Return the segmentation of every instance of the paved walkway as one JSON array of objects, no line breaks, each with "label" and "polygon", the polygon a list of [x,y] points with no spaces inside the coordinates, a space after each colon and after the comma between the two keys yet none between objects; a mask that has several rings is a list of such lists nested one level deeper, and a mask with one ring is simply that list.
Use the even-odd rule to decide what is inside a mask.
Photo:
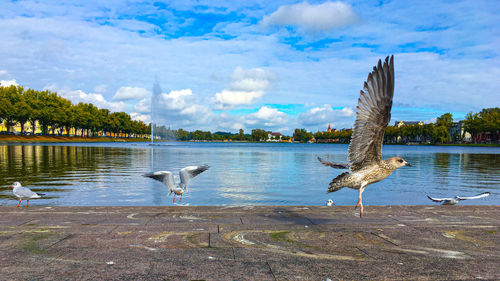
[{"label": "paved walkway", "polygon": [[0,206],[0,280],[178,280],[260,280],[391,279],[409,280],[416,279],[500,279],[500,206],[366,206],[364,219],[359,219],[352,206],[323,206],[207,207],[43,207],[17,208]]}]

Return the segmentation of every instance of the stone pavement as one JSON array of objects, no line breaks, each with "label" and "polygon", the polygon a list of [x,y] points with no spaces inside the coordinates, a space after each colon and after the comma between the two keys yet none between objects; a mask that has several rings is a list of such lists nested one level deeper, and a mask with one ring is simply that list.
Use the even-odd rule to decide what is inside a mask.
[{"label": "stone pavement", "polygon": [[269,206],[245,207],[35,207],[36,203],[30,208],[0,207],[0,280],[323,280],[327,279],[368,280],[485,279],[500,280],[500,206],[366,206],[364,219],[360,219],[352,206]]}]

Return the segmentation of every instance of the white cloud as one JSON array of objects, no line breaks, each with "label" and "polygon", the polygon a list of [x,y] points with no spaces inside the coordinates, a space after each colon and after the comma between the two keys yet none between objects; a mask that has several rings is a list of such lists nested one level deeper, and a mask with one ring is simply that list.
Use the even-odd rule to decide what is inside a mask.
[{"label": "white cloud", "polygon": [[326,127],[329,123],[333,126],[346,127],[352,127],[352,123],[354,118],[354,111],[350,108],[345,107],[341,109],[333,109],[330,104],[326,104],[321,107],[316,107],[309,109],[309,110],[298,115],[298,119],[299,123],[305,126],[313,126]]},{"label": "white cloud", "polygon": [[224,90],[221,92],[216,94],[214,98],[216,105],[216,109],[230,109],[240,105],[249,105],[253,104],[256,100],[260,99],[265,93],[262,91],[240,91]]},{"label": "white cloud", "polygon": [[69,100],[74,104],[78,104],[80,102],[87,103],[91,103],[95,106],[101,109],[108,109],[112,112],[121,112],[126,110],[126,105],[123,101],[117,102],[110,102],[106,100],[102,94],[94,93],[86,93],[81,90],[59,89],[56,84],[52,84],[45,87],[44,89],[49,90],[53,92],[57,92],[60,96]]},{"label": "white cloud", "polygon": [[9,73],[5,70],[0,70],[0,76],[4,76],[8,74]]},{"label": "white cloud", "polygon": [[18,85],[15,79],[11,79],[13,80],[0,80],[0,86],[7,87],[11,86],[12,85],[18,86],[19,84]]},{"label": "white cloud", "polygon": [[289,26],[296,26],[303,29],[313,31],[325,31],[349,25],[357,21],[357,16],[350,5],[342,2],[327,2],[316,5],[312,5],[306,2],[303,2],[298,4],[281,6],[279,9],[270,15],[263,18],[262,22],[264,26],[274,25]]},{"label": "white cloud", "polygon": [[131,87],[125,86],[127,87],[120,87],[112,98],[112,100],[124,100],[137,99],[141,99],[146,97],[150,95],[149,91],[143,88],[137,87]]},{"label": "white cloud", "polygon": [[249,125],[256,126],[257,129],[259,126],[272,127],[280,126],[288,123],[289,119],[287,114],[276,109],[265,106],[263,106],[256,112],[245,116],[245,122]]},{"label": "white cloud", "polygon": [[230,109],[242,105],[251,105],[263,96],[264,96],[266,91],[271,87],[271,83],[277,80],[277,76],[274,72],[260,68],[255,68],[246,70],[237,66],[231,75],[231,81],[229,85],[229,89],[225,89],[221,92],[216,93],[213,99],[216,109]]},{"label": "white cloud", "polygon": [[141,114],[136,112],[133,112],[128,115],[130,115],[132,120],[143,121],[145,123],[149,123],[150,121],[150,115]]},{"label": "white cloud", "polygon": [[211,122],[214,117],[214,115],[210,108],[199,101],[197,96],[193,94],[191,89],[185,89],[181,90],[174,90],[169,93],[162,93],[155,98],[154,105],[154,123],[160,124],[177,128],[181,127],[186,128],[193,126],[199,129],[212,125]]},{"label": "white cloud", "polygon": [[151,99],[149,98],[144,98],[134,105],[134,111],[138,112],[139,113],[150,113],[151,111]]}]

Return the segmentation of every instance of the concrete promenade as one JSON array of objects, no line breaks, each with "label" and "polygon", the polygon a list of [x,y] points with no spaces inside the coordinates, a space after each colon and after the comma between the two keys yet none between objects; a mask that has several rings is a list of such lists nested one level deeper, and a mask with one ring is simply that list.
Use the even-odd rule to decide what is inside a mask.
[{"label": "concrete promenade", "polygon": [[35,200],[30,208],[0,207],[0,280],[326,280],[425,280],[430,279],[475,280],[479,279],[500,280],[500,206],[365,206],[365,218],[360,219],[352,206],[333,206],[193,207],[37,207]]}]

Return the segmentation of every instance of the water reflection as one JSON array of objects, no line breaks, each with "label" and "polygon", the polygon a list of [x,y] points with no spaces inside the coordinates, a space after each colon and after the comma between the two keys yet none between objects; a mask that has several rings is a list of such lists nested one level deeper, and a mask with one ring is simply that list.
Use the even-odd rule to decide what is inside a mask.
[{"label": "water reflection", "polygon": [[[146,172],[169,169],[178,178],[178,171],[185,166],[207,164],[211,166],[210,170],[193,180],[183,202],[193,205],[321,205],[330,197],[339,205],[356,204],[357,194],[355,190],[343,189],[332,194],[325,194],[328,183],[342,171],[322,166],[315,157],[321,156],[332,161],[346,162],[348,145],[244,144],[180,143],[166,146],[151,147],[144,144],[131,144],[71,145],[0,145],[0,205],[8,205],[16,202],[9,187],[15,180],[47,196],[35,203],[50,205],[171,205],[171,198],[167,197],[168,190],[160,183],[141,176]],[[429,204],[426,194],[437,196],[471,195],[489,190],[493,195],[486,199],[463,204],[500,204],[498,196],[500,188],[500,148],[413,147],[407,146],[385,146],[384,157],[401,156],[414,166],[399,169],[384,181],[371,185],[364,194],[367,204],[373,205],[394,204]]]}]

